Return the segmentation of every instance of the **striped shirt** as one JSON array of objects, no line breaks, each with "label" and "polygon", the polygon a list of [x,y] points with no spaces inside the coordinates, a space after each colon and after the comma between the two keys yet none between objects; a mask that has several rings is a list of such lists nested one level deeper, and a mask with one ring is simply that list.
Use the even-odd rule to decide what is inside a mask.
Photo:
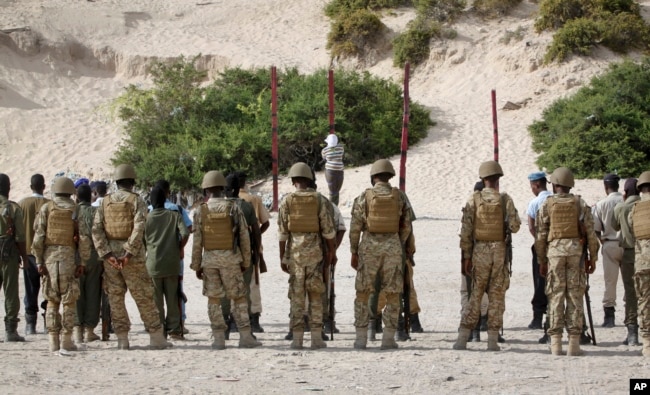
[{"label": "striped shirt", "polygon": [[344,171],[343,159],[344,151],[343,145],[339,144],[334,147],[326,147],[321,151],[322,157],[326,162],[325,169],[327,170]]}]

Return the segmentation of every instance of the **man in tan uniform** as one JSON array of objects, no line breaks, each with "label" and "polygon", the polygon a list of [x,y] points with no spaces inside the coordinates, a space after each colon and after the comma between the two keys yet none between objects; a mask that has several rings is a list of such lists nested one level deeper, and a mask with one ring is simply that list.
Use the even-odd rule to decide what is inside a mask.
[{"label": "man in tan uniform", "polygon": [[194,211],[193,220],[195,227],[193,238],[191,269],[196,271],[197,278],[203,281],[203,295],[208,296],[208,313],[214,338],[212,349],[225,350],[225,332],[227,327],[221,306],[221,299],[226,298],[232,301],[234,318],[240,335],[239,348],[254,348],[262,345],[252,337],[246,294],[247,285],[243,279],[243,273],[251,264],[250,238],[245,217],[235,202],[224,197],[223,191],[228,182],[220,171],[209,171],[203,176],[202,187],[209,200]]},{"label": "man in tan uniform", "polygon": [[[537,230],[535,247],[540,267],[540,275],[546,278],[547,312],[549,320],[549,328],[547,332],[551,338],[551,351],[553,355],[562,355],[562,335],[565,325],[569,335],[568,356],[578,356],[584,354],[580,348],[580,337],[583,326],[583,299],[586,288],[586,273],[592,274],[595,270],[599,244],[595,233],[591,209],[581,198],[570,193],[570,189],[574,186],[574,178],[572,172],[563,166],[555,170],[550,177],[554,194],[546,199],[538,211],[536,221]],[[584,262],[582,256],[585,242],[588,243],[589,257]]]},{"label": "man in tan uniform", "polygon": [[483,295],[487,289],[488,299],[488,351],[499,351],[498,334],[503,325],[503,314],[505,310],[505,294],[510,284],[509,269],[505,264],[506,258],[506,242],[507,232],[516,233],[520,227],[520,218],[512,200],[508,194],[499,192],[499,179],[505,174],[497,161],[486,161],[479,166],[479,177],[484,181],[485,187],[482,191],[476,191],[468,200],[463,210],[460,234],[463,266],[463,273],[472,277],[472,288],[468,308],[462,316],[457,340],[453,347],[457,350],[464,350],[470,334],[480,320],[480,306]]},{"label": "man in tan uniform", "polygon": [[98,254],[104,261],[104,286],[110,302],[112,324],[118,340],[118,349],[127,350],[129,346],[128,333],[130,329],[130,322],[125,303],[125,294],[128,289],[136,303],[145,327],[150,336],[150,348],[163,349],[173,345],[165,340],[158,310],[155,304],[153,284],[145,265],[145,249],[143,243],[147,207],[142,198],[132,191],[135,184],[136,174],[132,165],[122,164],[115,168],[114,177],[118,190],[103,199],[95,214],[92,231],[92,238]]}]

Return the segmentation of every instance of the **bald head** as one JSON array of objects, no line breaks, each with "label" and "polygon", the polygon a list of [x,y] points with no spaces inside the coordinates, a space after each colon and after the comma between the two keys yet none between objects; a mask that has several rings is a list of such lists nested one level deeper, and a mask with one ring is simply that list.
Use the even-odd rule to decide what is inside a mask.
[{"label": "bald head", "polygon": [[0,195],[7,197],[9,196],[10,186],[10,180],[9,176],[3,173],[0,173]]}]

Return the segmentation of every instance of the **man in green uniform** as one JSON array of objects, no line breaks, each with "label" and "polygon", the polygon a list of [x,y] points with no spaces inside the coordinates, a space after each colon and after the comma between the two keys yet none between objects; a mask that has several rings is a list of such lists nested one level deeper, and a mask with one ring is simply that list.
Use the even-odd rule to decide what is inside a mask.
[{"label": "man in green uniform", "polygon": [[403,255],[411,259],[414,252],[414,244],[410,250],[406,244],[412,232],[412,222],[415,217],[406,194],[390,185],[389,180],[396,175],[391,162],[383,158],[373,163],[370,172],[370,181],[373,187],[367,189],[354,200],[350,229],[351,267],[357,271],[355,283],[356,295],[354,304],[356,336],[354,348],[365,349],[367,344],[369,317],[369,297],[375,290],[375,282],[380,278],[379,292],[384,292],[386,297],[386,306],[382,315],[385,328],[382,334],[381,349],[393,349],[398,347],[395,339],[400,309],[400,293],[403,289],[404,273]]},{"label": "man in green uniform", "polygon": [[514,203],[508,194],[499,192],[499,180],[505,174],[497,161],[486,161],[479,166],[479,175],[486,187],[481,191],[475,191],[464,206],[460,234],[460,246],[462,251],[463,273],[472,279],[472,289],[467,310],[462,315],[457,342],[452,347],[457,350],[464,350],[470,333],[476,326],[480,318],[480,306],[483,295],[487,290],[488,298],[488,351],[500,351],[498,344],[499,329],[503,327],[503,316],[505,309],[505,294],[510,284],[509,269],[506,265],[506,238],[508,232],[515,233],[520,229],[520,219]]}]

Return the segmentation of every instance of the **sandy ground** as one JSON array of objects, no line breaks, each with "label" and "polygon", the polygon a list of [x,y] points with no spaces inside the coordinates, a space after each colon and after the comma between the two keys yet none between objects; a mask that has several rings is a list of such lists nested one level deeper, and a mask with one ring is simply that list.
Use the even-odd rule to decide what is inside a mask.
[{"label": "sandy ground", "polygon": [[[349,266],[349,247],[346,240],[340,250],[337,277],[337,322],[342,331],[326,350],[294,352],[284,339],[288,320],[287,277],[279,269],[276,230],[274,225],[264,236],[269,273],[262,275],[264,347],[253,350],[237,350],[232,339],[228,351],[212,352],[205,297],[201,297],[201,284],[187,271],[189,339],[166,351],[147,351],[148,340],[131,299],[129,309],[134,326],[131,334],[132,352],[115,351],[115,341],[90,343],[85,350],[68,357],[50,355],[45,334],[30,336],[24,344],[0,344],[5,378],[0,385],[2,393],[87,393],[89,389],[100,393],[257,392],[292,393],[323,390],[332,393],[361,392],[440,393],[479,391],[490,393],[627,393],[630,377],[648,377],[648,361],[640,358],[640,348],[622,346],[622,287],[619,283],[617,328],[597,328],[598,346],[586,346],[587,357],[552,357],[547,346],[536,343],[542,332],[526,329],[531,317],[530,237],[525,226],[514,238],[514,271],[505,314],[505,342],[500,353],[483,353],[487,343],[469,344],[470,351],[459,352],[451,350],[460,318],[458,226],[461,207],[475,182],[479,163],[493,157],[490,89],[496,89],[499,112],[500,160],[505,172],[500,188],[511,194],[523,219],[527,203],[532,197],[525,175],[538,170],[526,128],[552,101],[573,93],[619,57],[600,48],[593,55],[546,68],[540,64],[551,34],[535,34],[532,25],[538,5],[525,0],[510,16],[489,22],[463,17],[455,27],[459,35],[455,40],[432,43],[430,58],[412,72],[411,97],[431,109],[436,125],[422,142],[408,150],[407,190],[419,220],[415,224],[417,247],[416,286],[423,311],[420,317],[426,331],[392,352],[381,352],[375,343],[366,351],[353,350],[353,271]],[[147,85],[146,65],[151,61],[200,54],[199,64],[213,76],[225,67],[297,67],[304,73],[331,66],[324,42],[330,24],[321,11],[325,0],[219,0],[202,2],[171,0],[46,1],[42,0],[0,0],[0,29],[30,28],[0,36],[0,170],[13,178],[11,198],[17,200],[29,194],[28,179],[37,171],[50,180],[60,171],[96,179],[111,177],[109,160],[122,138],[120,126],[109,119],[105,106],[130,83]],[[355,68],[401,82],[402,71],[392,67],[391,52],[378,50],[363,61],[333,62],[334,67]],[[368,166],[346,169],[340,207],[348,222],[352,199],[368,186]],[[602,321],[603,279],[600,265],[591,279],[594,317],[598,326]],[[600,180],[577,180],[575,191],[592,204],[605,195]],[[398,33],[414,15],[411,9],[400,9],[382,16],[391,36]],[[503,37],[519,28],[523,40],[504,43]],[[501,110],[507,101],[522,104],[518,111]],[[268,179],[255,190],[265,194],[272,189]],[[281,179],[280,192],[292,190],[287,179]],[[642,13],[647,16],[649,1],[641,1]],[[326,185],[322,174],[317,175],[321,189]],[[400,158],[391,158],[397,169]]]}]

